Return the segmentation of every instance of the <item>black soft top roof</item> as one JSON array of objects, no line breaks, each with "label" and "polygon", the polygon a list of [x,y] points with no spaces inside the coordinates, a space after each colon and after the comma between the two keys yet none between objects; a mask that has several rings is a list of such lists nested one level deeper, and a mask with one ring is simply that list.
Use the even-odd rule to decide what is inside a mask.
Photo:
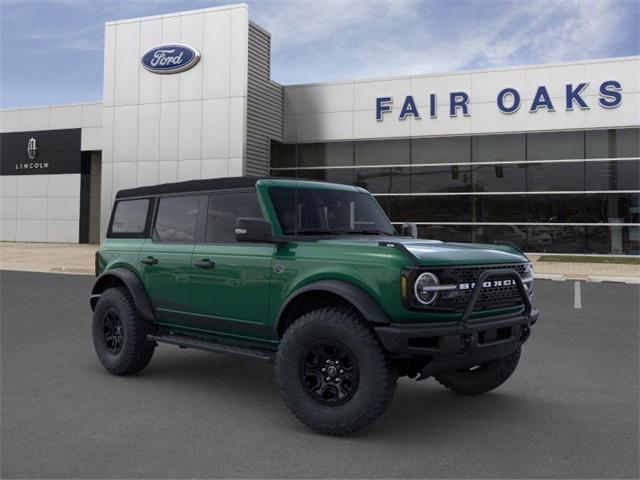
[{"label": "black soft top roof", "polygon": [[132,188],[118,191],[116,195],[116,199],[150,196],[168,194],[230,189],[254,187],[257,181],[261,179],[276,178],[283,178],[281,177],[256,177],[246,176],[244,177],[233,177],[193,180]]}]

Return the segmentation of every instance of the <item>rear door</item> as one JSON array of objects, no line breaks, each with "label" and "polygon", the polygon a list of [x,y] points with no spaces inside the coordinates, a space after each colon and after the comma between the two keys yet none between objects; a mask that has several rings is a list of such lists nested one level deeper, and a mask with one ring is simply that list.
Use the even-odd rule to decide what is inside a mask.
[{"label": "rear door", "polygon": [[234,336],[266,338],[271,337],[271,327],[267,325],[268,317],[270,283],[275,246],[271,244],[238,243],[235,239],[235,225],[238,217],[253,218],[264,218],[254,189],[217,192],[209,195],[206,221],[204,242],[194,248],[191,264],[191,319],[199,328]]},{"label": "rear door", "polygon": [[207,197],[203,195],[177,195],[158,198],[156,208],[151,238],[146,240],[139,254],[139,260],[142,272],[142,278],[155,311],[158,323],[180,326],[189,324],[188,317],[189,313],[191,258],[198,235],[198,217],[201,207],[204,211]]}]

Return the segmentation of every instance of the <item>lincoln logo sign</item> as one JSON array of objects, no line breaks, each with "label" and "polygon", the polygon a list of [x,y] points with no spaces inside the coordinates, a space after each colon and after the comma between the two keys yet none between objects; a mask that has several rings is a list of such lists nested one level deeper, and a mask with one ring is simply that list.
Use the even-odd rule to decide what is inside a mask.
[{"label": "lincoln logo sign", "polygon": [[198,63],[200,56],[200,52],[196,49],[187,45],[179,44],[170,44],[155,47],[147,51],[141,58],[141,62],[144,68],[153,73],[164,74],[178,73],[189,69]]},{"label": "lincoln logo sign", "polygon": [[[622,99],[622,86],[620,82],[615,80],[608,80],[590,88],[596,91],[589,91],[589,82],[575,83],[569,83],[563,86],[561,91],[552,91],[544,85],[536,87],[531,92],[531,100],[525,101],[524,93],[515,88],[507,87],[500,90],[496,95],[496,107],[503,114],[513,114],[523,106],[528,109],[528,113],[535,113],[539,111],[554,112],[558,108],[564,108],[567,112],[576,109],[587,110],[591,107],[587,101],[587,95],[597,95],[597,100],[590,100],[602,108],[611,109],[620,106]],[[399,107],[398,120],[404,120],[409,117],[420,120],[424,116],[434,119],[438,116],[438,95],[434,93],[429,93],[415,99],[413,95],[406,95]],[[470,94],[464,91],[455,91],[448,94],[448,109],[449,117],[466,116],[471,116],[470,101]],[[385,114],[391,114],[394,109],[394,101],[391,96],[376,97],[376,121],[383,121]]]},{"label": "lincoln logo sign", "polygon": [[30,162],[20,162],[15,164],[15,170],[19,171],[23,170],[40,169],[49,169],[49,162],[34,162],[38,156],[38,151],[37,140],[32,136],[27,143],[27,156]]}]

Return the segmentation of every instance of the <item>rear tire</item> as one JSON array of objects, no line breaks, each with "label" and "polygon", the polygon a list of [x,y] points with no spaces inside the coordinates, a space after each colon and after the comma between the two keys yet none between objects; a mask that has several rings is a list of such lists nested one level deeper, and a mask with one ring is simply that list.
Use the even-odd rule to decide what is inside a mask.
[{"label": "rear tire", "polygon": [[95,306],[92,324],[92,332],[94,347],[98,357],[104,367],[111,373],[115,375],[129,375],[140,371],[145,368],[151,359],[155,348],[155,342],[147,340],[147,334],[151,332],[151,324],[141,317],[129,292],[125,287],[107,289],[103,293]]},{"label": "rear tire", "polygon": [[297,319],[285,333],[280,343],[276,357],[275,368],[276,379],[286,404],[296,418],[309,428],[317,432],[330,435],[343,435],[353,433],[366,427],[382,414],[393,396],[397,381],[397,373],[388,360],[375,335],[358,314],[348,309],[340,308],[322,308],[308,313]]},{"label": "rear tire", "polygon": [[521,352],[520,347],[514,352],[507,356],[492,360],[480,366],[470,369],[441,372],[434,375],[435,379],[441,384],[450,390],[463,395],[476,395],[485,393],[498,387],[504,383],[514,372],[518,364]]}]

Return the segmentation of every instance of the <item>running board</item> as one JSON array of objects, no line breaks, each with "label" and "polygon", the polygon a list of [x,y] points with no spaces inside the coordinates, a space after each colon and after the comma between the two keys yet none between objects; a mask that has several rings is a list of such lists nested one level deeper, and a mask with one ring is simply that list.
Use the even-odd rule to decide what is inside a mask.
[{"label": "running board", "polygon": [[250,358],[268,361],[272,361],[274,356],[274,352],[254,348],[240,347],[226,345],[212,341],[197,339],[191,337],[168,334],[158,335],[154,335],[148,334],[147,340],[174,345],[184,348],[193,348],[212,352],[232,355],[246,358]]}]

